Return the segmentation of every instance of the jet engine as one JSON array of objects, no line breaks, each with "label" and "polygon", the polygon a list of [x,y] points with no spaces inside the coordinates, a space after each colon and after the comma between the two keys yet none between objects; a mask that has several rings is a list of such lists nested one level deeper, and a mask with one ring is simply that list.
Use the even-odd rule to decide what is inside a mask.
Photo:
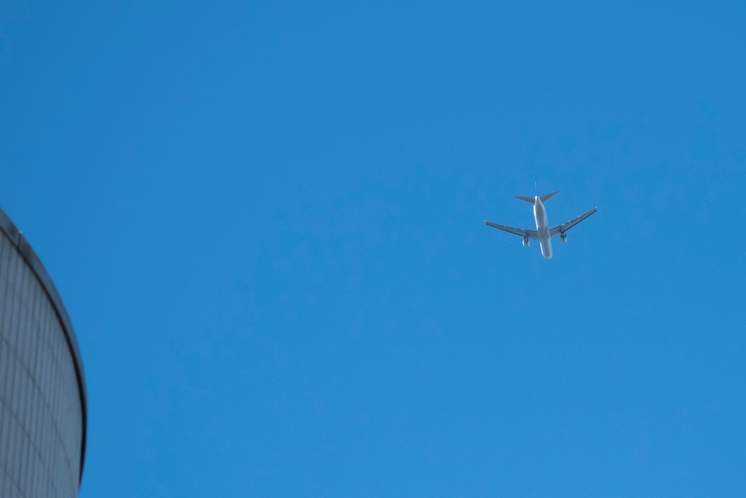
[{"label": "jet engine", "polygon": [[524,247],[529,247],[530,243],[529,239],[526,237],[525,236],[522,242],[522,243]]},{"label": "jet engine", "polygon": [[560,237],[561,238],[561,242],[565,243],[566,241],[567,243],[567,235],[564,233],[562,233]]}]

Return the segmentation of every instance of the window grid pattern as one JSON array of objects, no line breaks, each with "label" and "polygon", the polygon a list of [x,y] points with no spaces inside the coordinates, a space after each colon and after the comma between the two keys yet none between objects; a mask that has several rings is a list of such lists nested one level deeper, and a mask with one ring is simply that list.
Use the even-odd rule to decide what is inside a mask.
[{"label": "window grid pattern", "polygon": [[79,391],[74,361],[66,341],[64,331],[44,289],[13,244],[0,231],[0,498],[75,497],[78,493],[83,425]]}]

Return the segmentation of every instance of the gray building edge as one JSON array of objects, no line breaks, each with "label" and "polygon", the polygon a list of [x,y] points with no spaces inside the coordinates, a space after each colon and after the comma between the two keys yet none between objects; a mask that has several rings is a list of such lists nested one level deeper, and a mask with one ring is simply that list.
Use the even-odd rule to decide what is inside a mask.
[{"label": "gray building edge", "polygon": [[16,248],[22,256],[41,284],[54,308],[55,312],[65,334],[66,341],[74,361],[80,399],[82,416],[82,440],[80,470],[80,481],[82,478],[85,456],[87,432],[87,398],[82,360],[74,331],[71,322],[58,292],[45,268],[29,243],[4,211],[0,207],[0,229]]}]

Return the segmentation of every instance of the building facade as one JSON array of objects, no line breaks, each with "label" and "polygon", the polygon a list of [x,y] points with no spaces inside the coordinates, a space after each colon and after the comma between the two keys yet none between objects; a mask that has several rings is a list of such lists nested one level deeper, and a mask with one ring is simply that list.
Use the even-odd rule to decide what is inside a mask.
[{"label": "building facade", "polygon": [[68,315],[50,278],[34,251],[4,212],[0,208],[0,498],[77,497],[82,475],[85,452],[87,416],[86,394],[82,363],[75,336]]}]

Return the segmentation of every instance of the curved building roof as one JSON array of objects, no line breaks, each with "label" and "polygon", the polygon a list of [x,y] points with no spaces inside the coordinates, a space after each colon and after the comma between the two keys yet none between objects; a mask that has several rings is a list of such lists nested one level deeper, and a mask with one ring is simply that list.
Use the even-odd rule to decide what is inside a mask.
[{"label": "curved building roof", "polygon": [[80,397],[82,416],[82,439],[80,476],[82,480],[83,466],[85,458],[87,423],[87,398],[82,360],[74,331],[71,322],[58,292],[45,268],[29,243],[4,211],[0,207],[0,228],[17,249],[42,285],[55,311],[64,331],[67,344],[74,362]]}]

